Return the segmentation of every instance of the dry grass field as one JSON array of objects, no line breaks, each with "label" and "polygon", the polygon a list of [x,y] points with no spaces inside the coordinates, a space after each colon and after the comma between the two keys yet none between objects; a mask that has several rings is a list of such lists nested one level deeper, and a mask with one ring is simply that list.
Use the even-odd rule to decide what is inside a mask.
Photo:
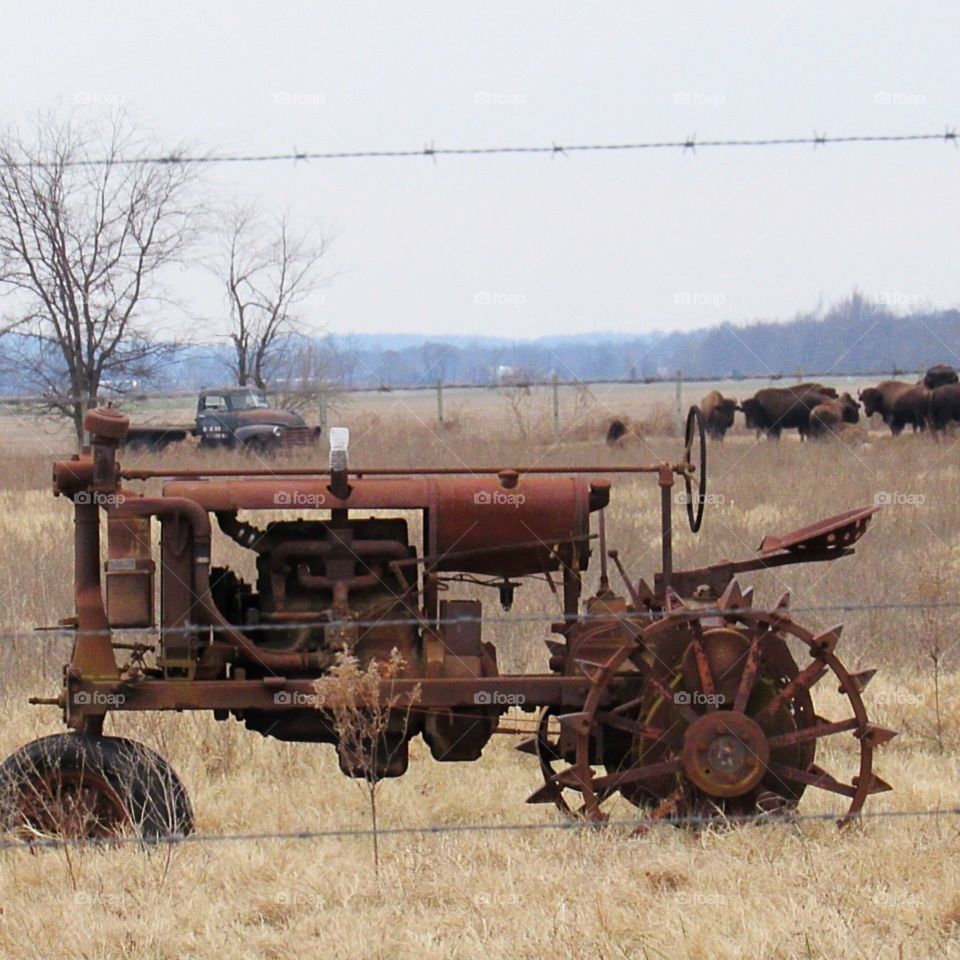
[{"label": "dry grass field", "polygon": [[[897,958],[960,957],[960,817],[945,815],[913,819],[876,819],[840,833],[831,822],[771,823],[693,831],[663,826],[636,840],[623,828],[578,831],[551,829],[382,836],[380,881],[376,881],[369,837],[190,844],[147,852],[135,848],[0,852],[0,956],[159,959],[164,958],[484,958]],[[761,606],[790,588],[797,619],[811,628],[846,623],[838,652],[850,669],[882,668],[864,696],[874,720],[902,731],[877,757],[877,769],[895,788],[868,801],[867,811],[938,810],[960,806],[959,608],[895,608],[900,601],[960,602],[960,454],[954,442],[907,435],[895,440],[877,429],[853,445],[757,442],[742,433],[711,449],[711,501],[698,538],[683,528],[675,540],[678,567],[751,556],[762,537],[881,498],[889,501],[851,558],[752,576]],[[10,417],[0,421],[0,590],[3,630],[24,632],[0,645],[0,755],[60,727],[56,708],[27,706],[27,695],[55,693],[66,642],[28,631],[71,613],[71,515],[68,504],[49,495],[49,453],[68,448],[66,434]],[[200,835],[367,827],[364,794],[340,775],[332,747],[278,743],[202,714],[108,720],[108,731],[136,737],[171,759],[191,793]],[[472,429],[467,404],[443,433],[407,411],[344,410],[354,430],[351,459],[356,466],[477,463],[622,464],[676,455],[678,440],[663,436],[609,451],[598,433],[574,428],[559,448],[550,448],[535,410],[525,439],[508,416],[494,429]],[[413,743],[409,774],[380,787],[381,826],[558,824],[552,807],[523,805],[541,779],[534,759],[513,751],[516,736],[496,736],[479,763],[436,765],[421,742]],[[633,575],[652,576],[658,562],[658,500],[652,479],[614,479],[607,534]],[[545,666],[544,627],[494,622],[485,633],[500,649],[501,670],[541,669]],[[511,617],[552,613],[555,604],[543,584],[520,589]],[[827,813],[840,809],[829,796],[807,792],[800,813]],[[835,688],[816,688],[817,711],[833,720],[839,707]],[[840,766],[852,755],[851,737],[833,737],[826,755]],[[613,408],[597,401],[585,404],[581,422],[599,424]],[[190,450],[170,452],[171,465],[197,461]],[[843,605],[890,604],[892,609],[836,609]],[[502,616],[491,597],[484,597],[493,616]]]}]

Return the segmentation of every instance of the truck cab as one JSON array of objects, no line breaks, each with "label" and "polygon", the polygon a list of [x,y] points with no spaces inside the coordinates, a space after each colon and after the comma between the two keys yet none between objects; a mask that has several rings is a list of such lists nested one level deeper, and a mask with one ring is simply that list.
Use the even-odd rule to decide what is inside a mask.
[{"label": "truck cab", "polygon": [[302,417],[294,412],[273,408],[264,391],[254,387],[215,387],[202,390],[197,399],[196,433],[202,447],[243,445],[251,448],[270,449],[281,446],[301,445],[314,441],[318,431],[307,427]]}]

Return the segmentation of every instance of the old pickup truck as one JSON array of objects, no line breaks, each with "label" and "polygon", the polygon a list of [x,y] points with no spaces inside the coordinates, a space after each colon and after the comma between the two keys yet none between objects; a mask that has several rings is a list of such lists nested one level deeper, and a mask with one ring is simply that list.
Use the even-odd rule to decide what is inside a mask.
[{"label": "old pickup truck", "polygon": [[263,390],[249,387],[217,387],[203,390],[198,395],[196,419],[194,425],[148,425],[131,427],[124,444],[128,448],[160,451],[170,445],[184,441],[190,436],[197,437],[201,447],[242,447],[264,451],[316,443],[321,427],[309,427],[298,413],[273,408]]}]

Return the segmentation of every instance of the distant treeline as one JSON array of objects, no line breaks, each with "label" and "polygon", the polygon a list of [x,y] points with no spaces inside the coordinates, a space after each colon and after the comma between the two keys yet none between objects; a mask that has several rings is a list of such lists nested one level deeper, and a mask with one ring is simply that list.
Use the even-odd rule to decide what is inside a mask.
[{"label": "distant treeline", "polygon": [[687,333],[651,334],[636,337],[603,335],[516,342],[431,339],[414,345],[378,345],[374,337],[332,339],[331,346],[350,358],[350,386],[401,386],[442,380],[448,383],[490,383],[499,380],[548,379],[554,371],[563,380],[647,379],[674,376],[678,370],[686,377],[732,377],[758,375],[790,375],[804,371],[847,373],[868,372],[912,373],[938,362],[960,365],[960,311],[948,310],[900,314],[856,295],[820,314],[801,315],[789,321],[760,321],[744,325],[728,323]]},{"label": "distant treeline", "polygon": [[[960,310],[916,310],[906,316],[856,294],[820,313],[800,315],[789,321],[758,321],[746,324],[727,323],[686,333],[629,335],[600,333],[522,341],[470,336],[432,337],[396,334],[344,336],[332,334],[312,342],[327,377],[344,388],[387,388],[431,384],[439,380],[449,384],[484,384],[548,380],[554,373],[562,380],[645,380],[675,376],[680,370],[685,378],[789,376],[805,372],[845,374],[863,372],[910,375],[939,361],[960,367]],[[228,346],[186,346],[152,379],[139,385],[148,390],[185,389],[228,381]],[[11,370],[0,385],[4,392],[31,392],[31,384]],[[278,390],[292,385],[276,383]]]}]

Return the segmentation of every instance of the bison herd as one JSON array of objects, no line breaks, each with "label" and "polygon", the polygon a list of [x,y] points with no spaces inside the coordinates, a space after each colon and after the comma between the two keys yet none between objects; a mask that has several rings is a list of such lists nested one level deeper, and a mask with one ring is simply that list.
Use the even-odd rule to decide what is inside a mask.
[{"label": "bison herd", "polygon": [[[821,439],[837,435],[860,420],[861,407],[865,416],[880,415],[895,437],[908,425],[915,431],[943,432],[953,421],[960,421],[960,381],[954,368],[940,363],[930,368],[916,384],[890,380],[860,391],[857,398],[818,383],[802,383],[794,386],[765,388],[741,402],[713,390],[700,403],[707,431],[713,440],[722,441],[727,431],[734,425],[736,412],[743,413],[747,429],[777,440],[784,430],[796,429],[801,438]],[[623,420],[612,421],[607,434],[608,443],[618,442],[629,432]]]}]

